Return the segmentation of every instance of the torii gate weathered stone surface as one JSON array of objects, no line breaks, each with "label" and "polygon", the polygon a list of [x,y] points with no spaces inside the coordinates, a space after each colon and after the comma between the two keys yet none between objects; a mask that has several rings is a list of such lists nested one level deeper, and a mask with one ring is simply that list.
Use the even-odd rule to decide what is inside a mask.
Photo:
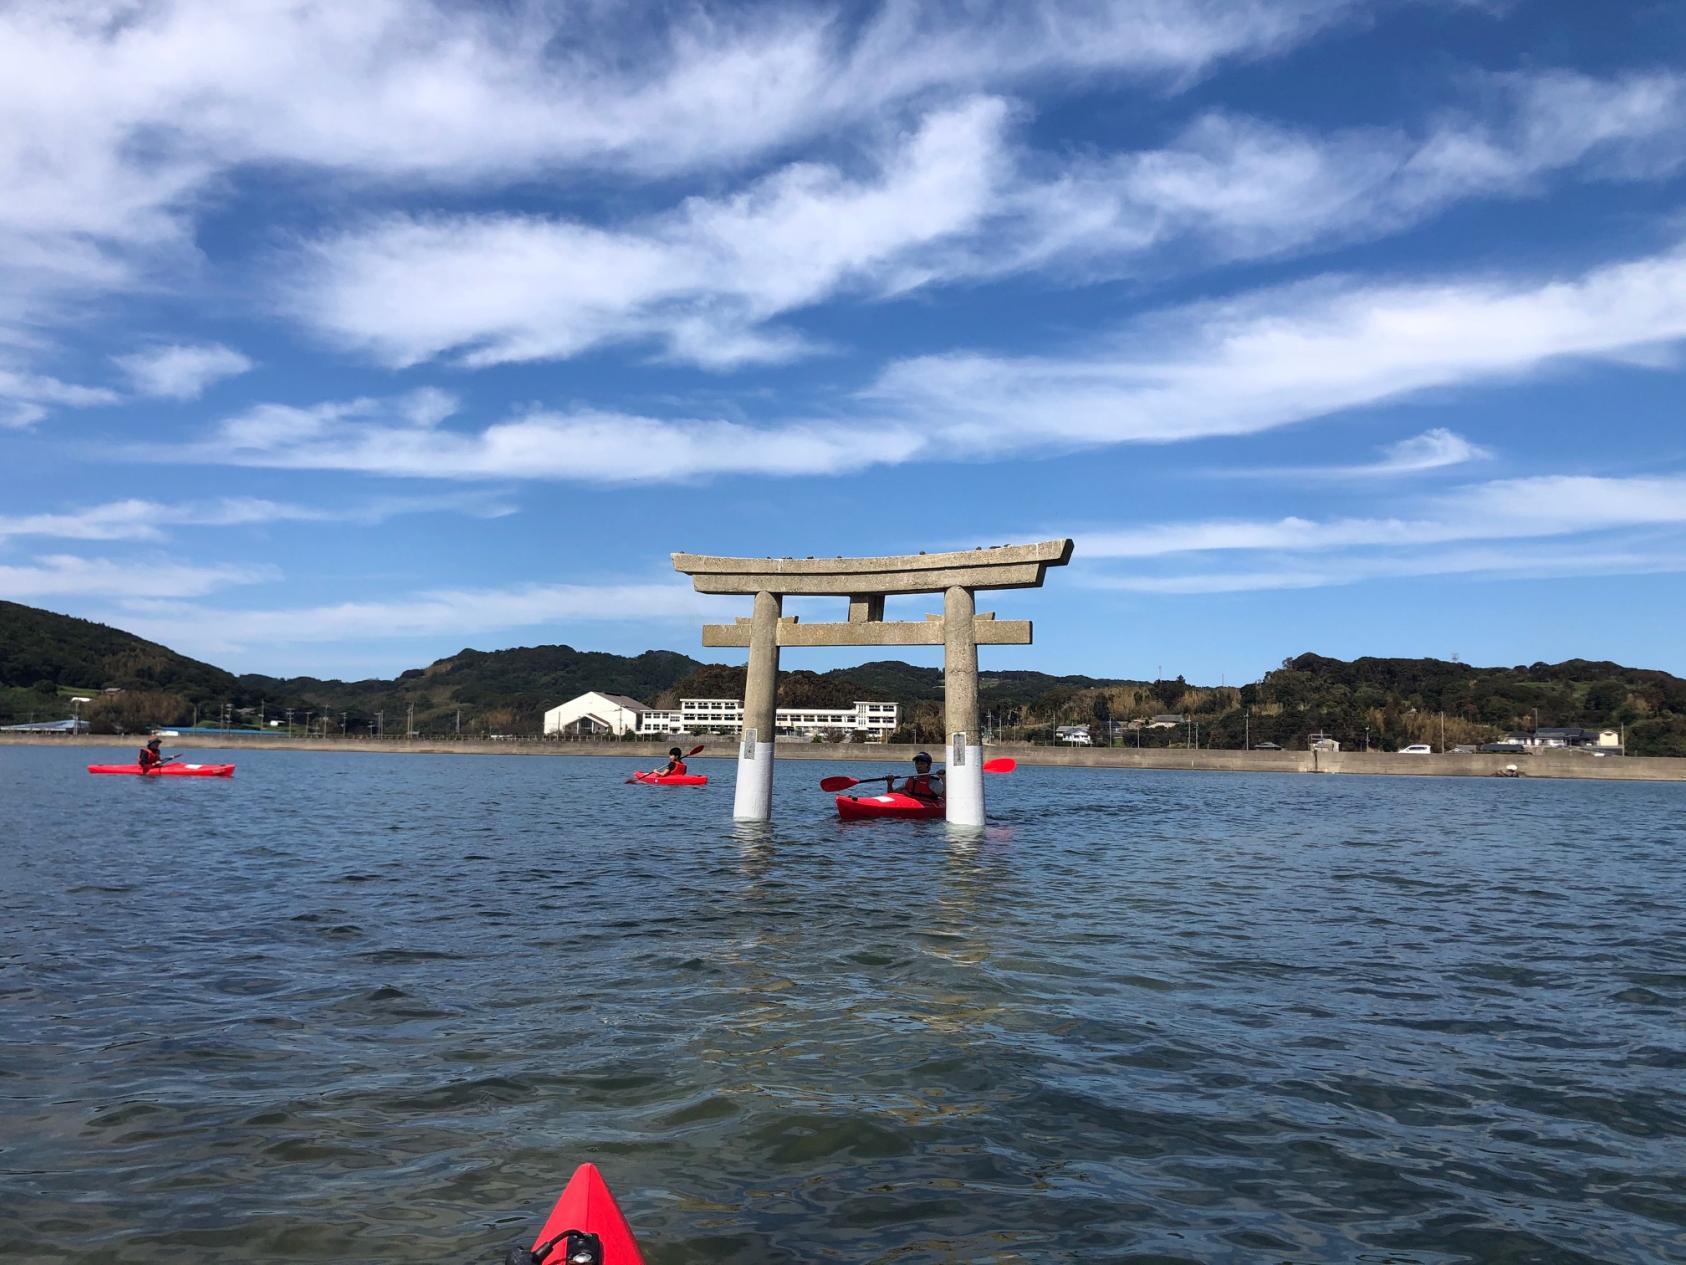
[{"label": "torii gate weathered stone surface", "polygon": [[[749,648],[734,817],[740,820],[770,820],[779,650],[783,646],[894,646],[942,644],[945,648],[945,728],[947,735],[947,813],[950,823],[980,826],[984,820],[981,734],[978,721],[977,648],[980,644],[1027,645],[1033,640],[1030,620],[996,620],[993,613],[976,613],[974,593],[979,590],[1041,587],[1047,567],[1067,564],[1073,543],[1065,538],[1033,544],[873,558],[733,558],[674,553],[675,570],[690,576],[698,593],[753,595],[753,615],[728,625],[704,625],[704,646]],[[848,622],[809,624],[781,616],[784,596],[831,595],[848,598]],[[885,622],[883,615],[886,595],[942,592],[944,612],[918,621]]]}]

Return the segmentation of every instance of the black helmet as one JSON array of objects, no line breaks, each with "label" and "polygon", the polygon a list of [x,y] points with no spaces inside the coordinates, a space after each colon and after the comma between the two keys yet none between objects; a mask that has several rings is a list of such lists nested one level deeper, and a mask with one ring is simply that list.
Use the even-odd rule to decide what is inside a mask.
[{"label": "black helmet", "polygon": [[917,764],[922,762],[928,764],[932,762],[932,758],[929,753],[922,751],[913,756],[913,762]]}]

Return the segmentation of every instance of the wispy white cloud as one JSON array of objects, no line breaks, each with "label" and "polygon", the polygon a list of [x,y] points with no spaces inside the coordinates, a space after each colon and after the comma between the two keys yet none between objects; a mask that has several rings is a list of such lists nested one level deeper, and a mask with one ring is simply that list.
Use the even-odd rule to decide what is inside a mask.
[{"label": "wispy white cloud", "polygon": [[1407,555],[1359,553],[1341,557],[1267,559],[1258,566],[1244,569],[1187,571],[1161,574],[1093,574],[1085,579],[1087,587],[1160,595],[1196,595],[1335,587],[1375,580],[1480,575],[1506,580],[1562,578],[1624,574],[1686,573],[1686,540],[1676,539],[1651,547],[1542,545],[1532,542],[1428,550]]},{"label": "wispy white cloud", "polygon": [[1031,446],[1173,441],[1254,433],[1423,391],[1524,377],[1562,360],[1628,358],[1634,350],[1676,345],[1686,336],[1686,251],[1675,251],[1600,267],[1565,280],[1460,278],[1396,285],[1333,279],[1160,314],[1122,328],[1094,347],[1061,356],[1017,357],[959,354],[914,358],[889,367],[872,393],[874,402],[895,415],[920,417],[947,441],[983,455]]},{"label": "wispy white cloud", "polygon": [[1098,4],[1060,2],[912,6],[892,0],[862,17],[832,6],[629,8],[525,0],[491,10],[444,1],[369,0],[353,5],[298,3],[230,6],[215,0],[146,0],[71,7],[43,0],[15,0],[0,12],[0,218],[1,293],[30,296],[31,316],[61,297],[149,283],[161,265],[193,263],[193,217],[232,172],[277,165],[387,185],[474,186],[572,169],[670,173],[734,164],[933,93],[974,91],[991,83],[1067,82],[1075,75],[1193,76],[1224,58],[1264,55],[1293,46],[1364,6],[1353,0],[1242,0],[1217,7],[1191,0]]},{"label": "wispy white cloud", "polygon": [[1170,146],[1076,160],[1049,179],[1015,188],[1022,216],[1013,253],[991,242],[990,257],[1001,267],[1046,266],[1067,259],[1090,278],[1098,267],[1117,274],[1166,265],[1158,257],[1183,251],[1202,259],[1249,259],[1303,252],[1401,231],[1463,200],[1537,194],[1549,177],[1577,168],[1588,178],[1627,179],[1659,177],[1686,165],[1686,75],[1664,70],[1597,78],[1563,70],[1476,78],[1482,107],[1440,111],[1419,131],[1401,127],[1308,131],[1231,113],[1211,112],[1194,121]]},{"label": "wispy white cloud", "polygon": [[164,555],[125,559],[93,558],[61,554],[40,556],[26,563],[11,565],[0,564],[0,599],[26,601],[70,597],[81,599],[196,599],[233,585],[256,583],[276,579],[279,573],[271,566],[183,563]]},{"label": "wispy white cloud", "polygon": [[1385,517],[1312,518],[1296,516],[1262,520],[1225,519],[1150,524],[1084,533],[1081,552],[1085,559],[1141,559],[1193,553],[1271,552],[1327,552],[1378,545],[1406,549],[1451,542],[1579,535],[1614,529],[1686,526],[1686,475],[1613,477],[1549,475],[1468,484],[1441,494],[1411,500],[1407,514]]},{"label": "wispy white cloud", "polygon": [[1213,473],[1234,478],[1261,478],[1308,481],[1377,480],[1443,470],[1491,458],[1492,452],[1445,428],[1439,427],[1385,446],[1379,459],[1371,462],[1345,465],[1306,466],[1276,466],[1222,469]]},{"label": "wispy white cloud", "polygon": [[[1077,159],[1038,157],[1008,135],[1006,103],[987,97],[930,111],[917,129],[880,145],[871,179],[849,178],[825,163],[797,162],[732,195],[689,199],[674,210],[606,229],[584,221],[510,215],[394,216],[318,241],[288,279],[289,307],[322,336],[398,366],[449,354],[469,365],[568,357],[607,342],[654,342],[671,358],[723,368],[792,358],[810,350],[800,336],[767,322],[851,292],[871,298],[1032,270],[1084,281],[1164,270],[1192,251],[1193,263],[1309,251],[1405,228],[1463,198],[1520,194],[1551,173],[1597,158],[1599,174],[1658,174],[1686,158],[1686,76],[1653,73],[1603,81],[1559,73],[1503,80],[1498,123],[1443,117],[1423,136],[1376,129],[1319,134],[1237,116],[1207,114],[1167,147]],[[1569,116],[1557,105],[1559,90],[1581,106]]]},{"label": "wispy white cloud", "polygon": [[47,375],[11,370],[0,365],[0,429],[26,429],[48,415],[50,405],[65,405],[77,407],[114,403],[120,398],[117,393],[108,389],[68,383]]},{"label": "wispy white cloud", "polygon": [[243,609],[168,602],[130,603],[124,618],[125,626],[145,636],[165,638],[174,646],[193,645],[195,653],[226,653],[299,642],[326,643],[433,636],[468,637],[512,629],[580,623],[633,622],[686,622],[727,616],[731,600],[697,594],[681,579],[656,583],[600,584],[581,583],[535,584],[480,588],[441,588],[389,600]]},{"label": "wispy white cloud", "polygon": [[[916,460],[990,459],[1028,452],[1257,433],[1426,391],[1516,380],[1573,359],[1631,359],[1636,350],[1675,346],[1686,338],[1686,250],[1603,266],[1568,280],[1451,279],[1437,283],[1382,285],[1335,279],[1160,314],[1117,329],[1093,345],[1060,357],[935,356],[901,361],[838,414],[763,426],[710,418],[671,419],[587,410],[537,411],[477,429],[409,424],[393,401],[361,400],[300,406],[263,405],[224,421],[210,439],[189,446],[136,448],[135,457],[457,479],[512,478],[608,482],[669,481],[732,473],[795,475],[827,472],[845,458],[858,467]],[[1463,441],[1431,436],[1387,456],[1395,468],[1447,459]]]},{"label": "wispy white cloud", "polygon": [[353,504],[341,506],[287,503],[261,498],[220,498],[194,503],[163,503],[134,497],[60,512],[0,516],[0,542],[22,537],[150,542],[166,539],[169,528],[253,526],[307,522],[376,524],[399,515],[447,512],[497,518],[515,512],[508,499],[494,493],[442,493],[423,497],[356,497]]},{"label": "wispy white cloud", "polygon": [[1482,573],[1517,578],[1686,571],[1686,475],[1611,477],[1550,475],[1478,483],[1411,500],[1397,516],[1209,520],[1144,524],[1080,533],[1078,553],[1088,566],[1082,581],[1093,587],[1159,594],[1195,594],[1343,585],[1370,579]]},{"label": "wispy white cloud", "polygon": [[135,390],[141,395],[185,400],[197,398],[214,382],[245,373],[253,367],[253,362],[244,354],[221,344],[197,345],[170,344],[114,358],[115,362],[128,376]]},{"label": "wispy white cloud", "polygon": [[307,322],[330,338],[398,366],[449,354],[470,365],[565,357],[606,342],[655,342],[670,357],[716,367],[790,358],[806,350],[802,338],[762,323],[851,287],[879,288],[905,279],[913,251],[975,226],[990,207],[1001,164],[1005,103],[982,97],[932,114],[878,155],[872,177],[853,180],[831,165],[795,163],[727,198],[691,198],[675,211],[613,231],[565,220],[525,216],[394,217],[317,244],[303,273],[292,279],[292,303]]},{"label": "wispy white cloud", "polygon": [[504,478],[617,483],[682,481],[723,474],[799,475],[837,467],[842,461],[868,462],[913,449],[925,442],[913,425],[812,423],[773,429],[716,419],[659,419],[618,413],[536,411],[474,431],[414,427],[403,422],[385,401],[363,400],[301,408],[265,404],[224,422],[210,440],[190,446],[150,446],[133,450],[136,459],[185,460],[294,469],[346,470],[378,475],[469,480]]}]

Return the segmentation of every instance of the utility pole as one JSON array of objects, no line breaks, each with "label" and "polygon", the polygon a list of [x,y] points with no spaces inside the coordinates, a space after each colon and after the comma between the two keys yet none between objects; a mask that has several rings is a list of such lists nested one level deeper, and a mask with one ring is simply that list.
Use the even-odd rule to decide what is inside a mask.
[{"label": "utility pole", "polygon": [[384,737],[384,711],[377,711],[376,722],[377,720],[376,731],[376,738]]},{"label": "utility pole", "polygon": [[407,711],[406,734],[407,738],[415,736],[414,723],[414,706],[413,702],[408,705]]},{"label": "utility pole", "polygon": [[461,732],[461,708],[459,704],[456,709],[456,716],[455,729],[457,737],[460,738]]},{"label": "utility pole", "polygon": [[1250,750],[1250,709],[1244,710],[1244,750]]}]

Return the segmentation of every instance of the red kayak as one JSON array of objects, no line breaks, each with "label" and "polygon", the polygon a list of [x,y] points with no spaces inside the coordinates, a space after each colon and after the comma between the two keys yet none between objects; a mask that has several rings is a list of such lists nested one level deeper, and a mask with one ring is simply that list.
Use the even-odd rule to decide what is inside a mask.
[{"label": "red kayak", "polygon": [[875,795],[848,796],[840,794],[836,800],[839,816],[845,820],[858,820],[888,818],[915,819],[943,819],[946,815],[946,802],[942,800],[931,801],[896,792],[889,792]]},{"label": "red kayak", "polygon": [[[228,764],[165,763],[144,775],[148,777],[232,777],[236,765]],[[140,775],[140,770],[137,763],[117,765],[88,765],[89,774],[122,775]]]},{"label": "red kayak", "polygon": [[708,783],[707,775],[660,775],[650,772],[634,773],[632,780],[642,784],[684,786],[702,786]]},{"label": "red kayak", "polygon": [[579,1165],[530,1249],[533,1259],[559,1265],[579,1259],[597,1265],[643,1265],[643,1257],[632,1232],[607,1185],[594,1165],[588,1163]]}]

